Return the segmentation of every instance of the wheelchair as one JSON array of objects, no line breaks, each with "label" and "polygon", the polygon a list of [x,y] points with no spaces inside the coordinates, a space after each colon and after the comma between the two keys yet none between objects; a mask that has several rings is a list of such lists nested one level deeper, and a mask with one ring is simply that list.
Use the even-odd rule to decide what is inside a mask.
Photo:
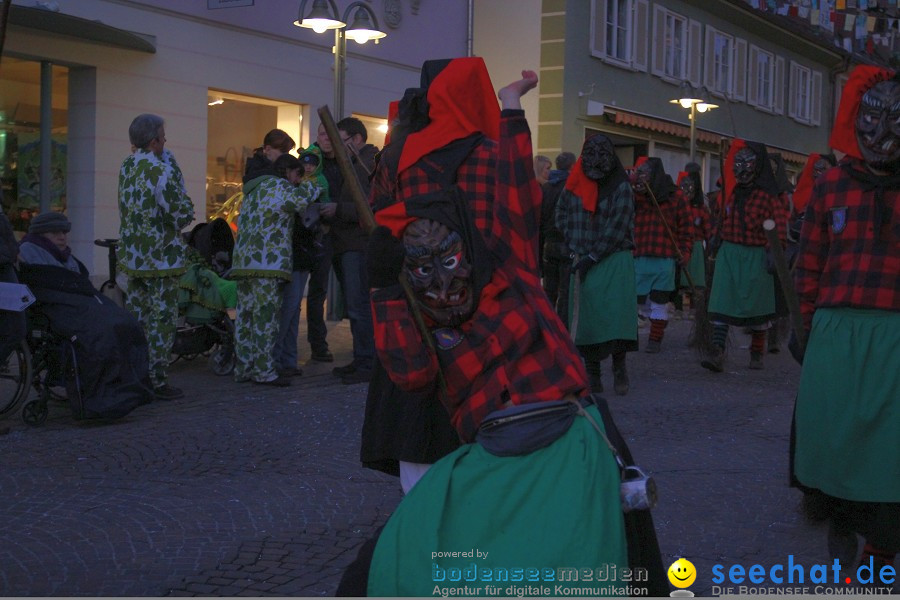
[{"label": "wheelchair", "polygon": [[[76,418],[83,417],[84,409],[82,389],[74,341],[50,331],[48,318],[33,310],[26,312],[27,329],[26,338],[0,366],[0,416],[14,411],[20,403],[27,400],[22,409],[22,420],[30,426],[41,426],[47,419],[50,401],[68,401]],[[36,391],[37,397],[31,400],[31,390]],[[60,387],[65,389],[64,396],[57,391]]]}]

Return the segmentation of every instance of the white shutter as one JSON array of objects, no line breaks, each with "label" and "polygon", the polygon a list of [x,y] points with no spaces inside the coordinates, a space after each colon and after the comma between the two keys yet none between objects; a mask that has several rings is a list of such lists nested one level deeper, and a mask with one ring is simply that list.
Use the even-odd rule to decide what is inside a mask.
[{"label": "white shutter", "polygon": [[761,99],[762,101],[758,101],[759,65],[759,49],[751,44],[749,51],[749,63],[747,89],[747,103],[752,106],[758,106],[760,103],[768,107],[767,99]]},{"label": "white shutter", "polygon": [[716,30],[710,26],[706,26],[706,32],[704,66],[704,85],[712,92],[715,88],[715,38]]},{"label": "white shutter", "polygon": [[733,99],[737,101],[744,101],[746,97],[747,73],[747,41],[739,38],[734,38],[734,56],[732,72],[733,76],[731,91]]},{"label": "white shutter", "polygon": [[785,62],[784,58],[779,56],[775,58],[775,64],[773,81],[774,97],[774,109],[777,114],[784,114],[784,95],[785,85],[784,81],[785,71]]},{"label": "white shutter", "polygon": [[666,38],[666,17],[667,11],[661,5],[655,4],[653,11],[653,34],[651,40],[652,63],[651,71],[652,75],[665,76],[665,54],[667,41]]},{"label": "white shutter", "polygon": [[634,0],[634,17],[632,33],[633,48],[632,63],[632,67],[636,70],[643,71],[647,71],[648,63],[648,41],[649,19],[650,13],[648,0]]},{"label": "white shutter", "polygon": [[795,119],[797,115],[797,101],[798,71],[798,65],[794,61],[790,61],[790,67],[788,91],[788,116]]},{"label": "white shutter", "polygon": [[606,30],[607,0],[591,0],[591,25],[590,50],[592,55],[599,58],[605,58],[606,54]]},{"label": "white shutter", "polygon": [[702,59],[702,46],[703,42],[702,33],[702,23],[690,19],[689,24],[688,49],[687,53],[688,59],[687,73],[689,82],[695,87],[699,88],[701,85],[703,66]]},{"label": "white shutter", "polygon": [[812,125],[816,126],[820,125],[821,121],[822,91],[822,74],[816,71],[812,71],[811,76],[810,111],[810,121]]}]

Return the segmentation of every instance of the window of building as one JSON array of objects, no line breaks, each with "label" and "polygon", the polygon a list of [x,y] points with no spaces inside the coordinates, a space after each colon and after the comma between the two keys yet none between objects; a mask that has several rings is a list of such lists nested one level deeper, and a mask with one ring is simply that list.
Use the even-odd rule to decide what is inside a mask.
[{"label": "window of building", "polygon": [[820,125],[821,106],[822,74],[791,60],[790,67],[789,116],[800,123],[816,126]]},{"label": "window of building", "polygon": [[649,0],[591,0],[591,51],[592,55],[614,65],[632,69],[646,71],[648,60],[648,46]]},{"label": "window of building", "polygon": [[51,118],[50,131],[49,209],[65,212],[67,206],[68,68],[50,65],[50,94],[42,94],[41,75],[42,63],[3,56],[0,64],[0,123],[0,183],[3,193],[2,208],[17,232],[26,231],[32,217],[41,211],[41,102],[49,102]]},{"label": "window of building", "polygon": [[751,44],[749,52],[749,63],[747,100],[749,104],[767,112],[783,113],[783,84],[784,59]]},{"label": "window of building", "polygon": [[685,66],[687,53],[687,38],[686,31],[687,23],[686,19],[673,13],[666,14],[665,35],[665,74],[675,79],[684,79],[686,72]]},{"label": "window of building", "polygon": [[605,0],[607,13],[604,26],[606,35],[606,56],[627,63],[630,59],[630,46],[629,42],[631,7],[631,0]]},{"label": "window of building", "polygon": [[208,95],[206,218],[219,217],[228,219],[233,202],[229,202],[241,189],[246,160],[251,156],[255,148],[261,146],[265,134],[272,129],[277,128],[284,130],[294,139],[298,146],[293,153],[309,144],[308,128],[302,128],[305,107],[301,105],[219,91],[209,90]]},{"label": "window of building", "polygon": [[746,100],[747,41],[706,26],[706,59],[704,83],[711,92],[717,95],[740,101]]}]

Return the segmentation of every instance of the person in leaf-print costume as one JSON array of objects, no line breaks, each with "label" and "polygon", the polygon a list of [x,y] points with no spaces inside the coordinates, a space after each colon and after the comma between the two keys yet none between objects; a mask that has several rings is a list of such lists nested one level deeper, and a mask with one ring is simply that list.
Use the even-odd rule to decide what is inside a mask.
[{"label": "person in leaf-print costume", "polygon": [[172,153],[163,148],[166,140],[163,118],[152,114],[142,114],[135,117],[129,128],[129,136],[134,152],[125,159],[119,172],[118,199],[120,218],[120,236],[119,261],[122,270],[128,277],[127,309],[142,323],[149,346],[150,375],[156,399],[172,399],[182,397],[182,391],[167,384],[167,370],[176,328],[178,279],[186,269],[186,246],[180,231],[194,219],[194,206],[185,189],[183,176]]},{"label": "person in leaf-print costume", "polygon": [[283,285],[290,281],[293,267],[292,238],[296,213],[302,215],[308,205],[320,196],[322,188],[309,181],[300,182],[295,188],[288,180],[277,176],[273,161],[294,147],[295,143],[285,132],[275,129],[264,138],[264,144],[248,161],[243,186],[244,198],[242,203],[238,234],[233,257],[231,278],[238,281],[237,293],[238,297],[235,342],[236,357],[235,380],[239,382],[250,381],[262,384],[281,386],[289,385],[290,379],[278,375],[273,353],[279,329],[280,311]]}]

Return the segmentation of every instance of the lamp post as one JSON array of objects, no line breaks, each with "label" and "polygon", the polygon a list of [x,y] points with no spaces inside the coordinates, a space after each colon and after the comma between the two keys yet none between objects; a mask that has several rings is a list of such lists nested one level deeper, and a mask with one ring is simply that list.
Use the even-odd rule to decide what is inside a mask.
[{"label": "lamp post", "polygon": [[[315,33],[323,33],[332,28],[335,33],[335,44],[333,50],[335,58],[334,69],[334,103],[333,112],[336,120],[340,120],[344,115],[344,80],[346,57],[346,39],[349,38],[361,45],[372,39],[377,44],[380,39],[386,37],[386,33],[380,30],[377,18],[372,8],[362,1],[352,2],[344,11],[342,18],[338,18],[339,12],[334,0],[314,0],[309,15],[304,16],[305,10],[308,0],[301,0],[298,17],[293,24],[300,27],[312,29]],[[348,26],[351,13],[356,8],[352,23]]]},{"label": "lamp post", "polygon": [[680,87],[681,93],[680,97],[676,99],[670,100],[670,103],[677,104],[690,111],[689,117],[690,121],[690,161],[695,162],[696,136],[696,119],[697,113],[703,113],[719,107],[707,100],[708,94],[704,88],[699,95],[695,93],[691,85],[683,81]]}]

